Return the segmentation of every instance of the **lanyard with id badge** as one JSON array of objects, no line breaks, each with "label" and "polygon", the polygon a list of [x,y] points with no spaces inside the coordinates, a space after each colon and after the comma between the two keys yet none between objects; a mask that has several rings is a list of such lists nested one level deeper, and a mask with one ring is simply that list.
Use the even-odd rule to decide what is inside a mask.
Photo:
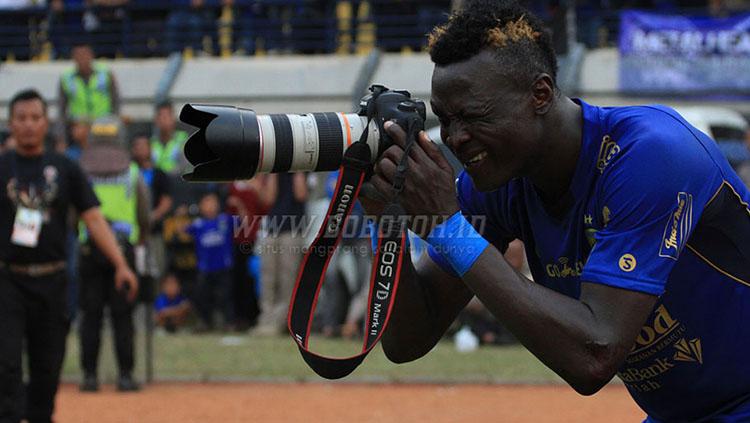
[{"label": "lanyard with id badge", "polygon": [[[44,214],[46,207],[54,198],[54,190],[53,185],[54,175],[43,175],[35,181],[20,181],[16,153],[12,153],[11,161],[12,179],[8,187],[8,196],[16,206],[16,211],[11,238],[11,243],[15,245],[30,248],[34,248],[38,246],[42,226],[44,222]],[[43,173],[47,170],[45,154],[42,160]]]},{"label": "lanyard with id badge", "polygon": [[38,244],[42,223],[42,213],[39,209],[34,209],[18,206],[17,209],[11,237],[11,242],[16,245],[31,248],[35,248]]}]

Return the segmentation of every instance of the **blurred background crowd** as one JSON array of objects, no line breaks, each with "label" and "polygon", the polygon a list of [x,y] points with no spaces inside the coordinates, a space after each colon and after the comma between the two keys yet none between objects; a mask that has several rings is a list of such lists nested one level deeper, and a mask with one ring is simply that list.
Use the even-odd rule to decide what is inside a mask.
[{"label": "blurred background crowd", "polygon": [[[48,136],[47,147],[78,161],[90,146],[107,141],[126,151],[148,189],[150,233],[136,241],[136,268],[143,282],[142,299],[154,313],[153,321],[165,333],[188,331],[195,333],[249,331],[261,335],[285,333],[288,304],[303,249],[316,233],[328,203],[336,181],[336,174],[293,174],[261,175],[249,181],[191,185],[180,178],[191,169],[182,152],[190,130],[176,119],[182,104],[168,97],[169,85],[152,97],[138,100],[148,105],[150,116],[132,117],[123,111],[120,77],[110,65],[124,58],[174,58],[179,61],[200,57],[330,54],[349,55],[377,50],[407,54],[424,50],[426,32],[444,20],[450,8],[458,6],[450,1],[393,0],[350,1],[300,0],[50,0],[0,0],[0,58],[5,62],[72,60],[55,76],[56,124]],[[622,10],[634,8],[667,14],[707,16],[718,19],[749,10],[746,0],[530,0],[523,3],[547,21],[560,59],[560,85],[575,91],[578,84],[565,79],[577,77],[581,59],[574,61],[576,51],[612,47],[618,40]],[[360,337],[367,302],[371,250],[367,235],[348,239],[329,269],[313,327],[324,336]],[[492,345],[515,341],[478,303],[472,302],[455,327],[471,328],[473,341]],[[750,141],[746,121],[709,135],[727,138],[724,150],[746,181],[750,181]],[[70,272],[70,312],[75,315],[80,297],[77,268],[73,265]],[[518,271],[526,271],[521,243],[515,242],[507,256]],[[73,264],[81,251],[75,225],[71,223],[70,260]],[[12,148],[14,141],[0,126],[0,151]],[[419,240],[414,238],[415,254],[419,253]]]},{"label": "blurred background crowd", "polygon": [[[92,174],[108,174],[107,166],[124,152],[138,171],[140,179],[148,189],[149,232],[132,241],[136,246],[135,267],[143,281],[142,300],[153,302],[156,323],[167,332],[175,332],[186,324],[195,333],[243,331],[256,326],[256,333],[276,335],[286,332],[286,314],[303,249],[317,231],[321,221],[314,218],[323,214],[335,186],[336,174],[285,174],[259,175],[251,180],[228,183],[190,184],[180,177],[191,170],[182,152],[189,133],[178,122],[174,105],[167,100],[155,104],[150,131],[138,132],[139,126],[120,114],[117,79],[110,69],[94,60],[93,46],[83,41],[74,45],[70,51],[75,65],[59,76],[59,119],[55,129],[48,134],[45,148],[64,154]],[[367,291],[361,288],[369,279],[369,243],[360,229],[360,237],[349,241],[331,267],[330,279],[318,309],[321,313],[319,329],[328,336],[340,335],[344,324],[346,337],[357,336],[364,317]],[[80,293],[78,267],[74,264],[70,268],[70,314],[76,315]],[[77,262],[80,248],[76,225],[72,224],[69,243],[71,264]],[[15,140],[7,132],[0,139],[0,152],[14,148]],[[356,309],[348,312],[349,304],[356,296]],[[110,199],[99,196],[104,209]]]},{"label": "blurred background crowd", "polygon": [[[82,39],[93,36],[97,41],[97,54],[104,57],[159,57],[175,52],[211,56],[349,52],[365,50],[374,46],[387,51],[420,50],[424,43],[424,35],[435,25],[445,20],[447,11],[460,4],[458,0],[150,0],[1,0],[0,5],[0,24],[1,28],[0,58],[16,59],[69,57],[72,47]],[[561,55],[567,52],[569,35],[589,48],[606,46],[616,43],[621,10],[635,8],[675,14],[725,16],[747,9],[746,0],[526,0],[520,2],[548,22],[556,38],[556,49]]]}]

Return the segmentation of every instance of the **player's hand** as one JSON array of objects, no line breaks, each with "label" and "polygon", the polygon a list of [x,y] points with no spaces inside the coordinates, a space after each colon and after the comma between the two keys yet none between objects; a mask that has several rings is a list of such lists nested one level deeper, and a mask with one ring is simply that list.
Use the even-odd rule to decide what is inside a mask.
[{"label": "player's hand", "polygon": [[[455,193],[455,176],[453,168],[443,155],[438,146],[429,139],[424,131],[420,131],[416,145],[412,146],[408,160],[408,166],[404,188],[397,200],[412,217],[410,229],[424,238],[429,234],[433,227],[457,212],[459,208]],[[400,126],[388,121],[384,127],[396,144],[387,149],[375,165],[375,172],[370,181],[377,191],[386,198],[390,198],[392,194],[392,185],[398,164],[404,155],[404,148],[406,144],[406,134]]]},{"label": "player's hand", "polygon": [[380,218],[384,209],[388,203],[387,199],[378,191],[370,181],[363,183],[358,199],[364,210],[366,215],[376,218]]},{"label": "player's hand", "polygon": [[135,273],[126,265],[121,265],[116,268],[115,273],[115,286],[118,291],[127,293],[126,294],[128,302],[133,302],[137,297],[139,285]]}]

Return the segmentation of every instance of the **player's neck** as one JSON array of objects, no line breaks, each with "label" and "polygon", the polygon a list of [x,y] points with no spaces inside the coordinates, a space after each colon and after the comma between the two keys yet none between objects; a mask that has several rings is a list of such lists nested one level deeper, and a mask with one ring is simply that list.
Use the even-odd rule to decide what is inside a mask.
[{"label": "player's neck", "polygon": [[542,198],[547,202],[554,204],[568,193],[579,158],[582,140],[582,109],[575,103],[566,97],[562,97],[551,111],[546,126],[555,130],[553,131],[544,131],[547,135],[543,152],[537,165],[535,174],[530,177]]}]

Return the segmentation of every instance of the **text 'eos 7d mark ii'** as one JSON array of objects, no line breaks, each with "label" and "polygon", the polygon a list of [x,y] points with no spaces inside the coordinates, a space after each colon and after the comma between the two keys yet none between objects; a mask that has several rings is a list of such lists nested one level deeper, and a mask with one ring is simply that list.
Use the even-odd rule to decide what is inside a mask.
[{"label": "text 'eos 7d mark ii'", "polygon": [[[372,85],[370,94],[362,98],[358,113],[327,113],[258,115],[251,110],[224,106],[186,105],[180,115],[181,120],[199,128],[188,140],[184,150],[187,160],[196,167],[184,178],[191,181],[212,181],[248,179],[259,172],[322,171],[340,170],[335,192],[320,230],[304,256],[290,303],[288,318],[288,329],[305,361],[318,375],[331,379],[344,377],[354,370],[377,343],[385,331],[394,302],[404,257],[408,252],[406,229],[406,214],[398,199],[406,181],[409,152],[424,128],[425,104],[412,98],[407,91],[390,90],[382,85]],[[385,131],[384,124],[392,120],[407,132],[403,158],[398,165],[392,184],[391,198],[380,219],[375,244],[365,336],[361,354],[346,358],[334,358],[318,355],[308,350],[311,322],[325,271],[343,235],[343,228],[366,178],[372,171],[373,162],[394,142]]]},{"label": "text 'eos 7d mark ii'", "polygon": [[369,89],[372,93],[362,98],[357,113],[328,112],[324,113],[258,115],[253,110],[227,106],[189,104],[183,107],[179,117],[183,122],[199,128],[186,143],[185,156],[195,168],[192,173],[185,175],[185,179],[191,181],[221,181],[250,179],[255,173],[278,173],[300,171],[334,171],[341,165],[345,149],[365,134],[370,151],[370,161],[374,161],[392,142],[384,130],[383,125],[386,121],[394,120],[405,129],[408,117],[415,116],[425,120],[425,106],[423,102],[412,98],[409,92],[401,90],[391,90],[380,85],[374,85]]}]

